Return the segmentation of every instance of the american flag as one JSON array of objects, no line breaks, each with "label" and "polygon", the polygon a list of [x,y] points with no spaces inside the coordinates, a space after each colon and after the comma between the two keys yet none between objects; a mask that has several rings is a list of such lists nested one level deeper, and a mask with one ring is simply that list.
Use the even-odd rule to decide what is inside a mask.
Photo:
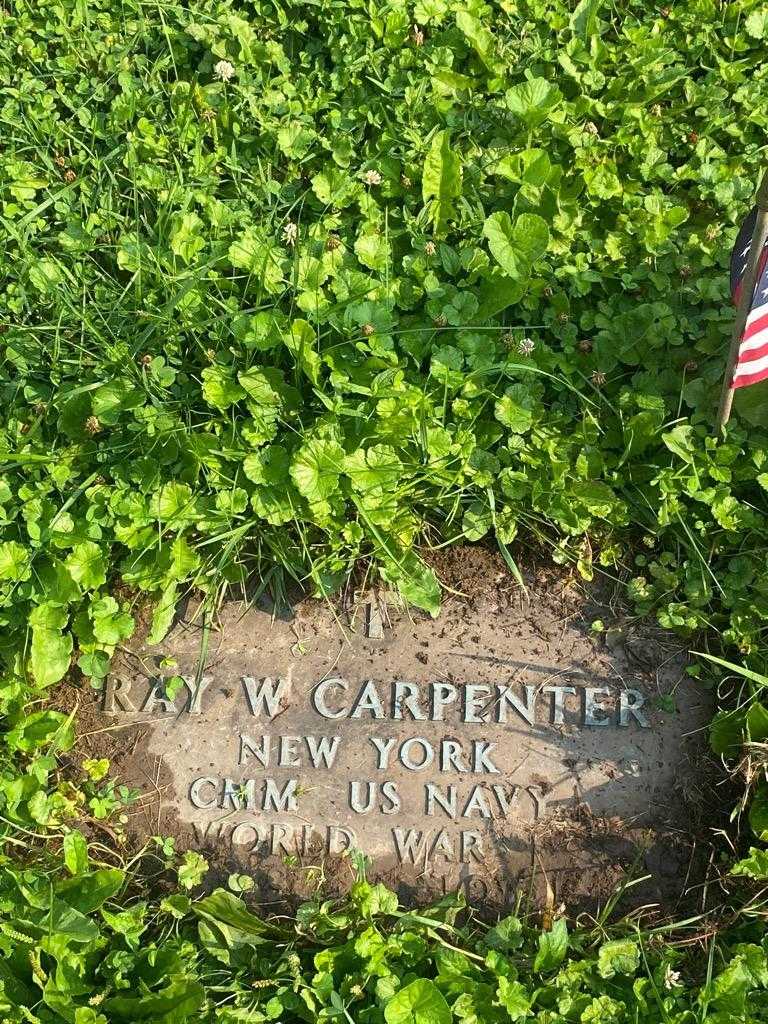
[{"label": "american flag", "polygon": [[[761,254],[755,288],[740,345],[732,382],[732,388],[748,386],[768,378],[768,241]],[[756,221],[757,208],[753,208],[740,230],[731,257],[731,292],[734,302],[738,304],[743,276],[746,270],[751,240]]]}]

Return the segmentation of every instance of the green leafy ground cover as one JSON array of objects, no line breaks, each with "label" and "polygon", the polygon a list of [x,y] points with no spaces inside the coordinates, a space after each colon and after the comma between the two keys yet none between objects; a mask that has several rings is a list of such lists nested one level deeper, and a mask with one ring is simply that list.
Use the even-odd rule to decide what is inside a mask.
[{"label": "green leafy ground cover", "polygon": [[[105,814],[120,798],[95,768],[79,788],[58,779],[54,754],[73,743],[73,723],[44,707],[45,694],[75,665],[98,686],[116,646],[132,636],[138,598],[155,601],[152,637],[162,639],[179,598],[195,587],[216,600],[226,586],[256,576],[279,597],[293,580],[327,596],[361,563],[421,608],[437,612],[440,586],[418,550],[454,540],[493,540],[514,570],[515,542],[537,542],[588,579],[599,571],[622,579],[638,613],[747,665],[742,688],[714,722],[714,749],[737,760],[749,741],[753,850],[737,870],[768,878],[768,791],[764,776],[768,700],[761,701],[766,666],[768,441],[760,387],[743,396],[727,438],[715,440],[711,425],[731,320],[727,291],[727,256],[763,165],[768,93],[764,52],[768,21],[762,3],[531,2],[199,2],[189,5],[131,0],[11,2],[0,12],[1,420],[0,654],[3,768],[0,807],[9,853],[36,833],[58,835],[87,799]],[[385,952],[364,937],[359,907],[327,937],[310,929],[273,946],[249,924],[227,945],[197,905],[199,933],[168,909],[124,903],[76,858],[69,882],[6,862],[3,899],[6,998],[18,982],[42,1020],[99,1021],[90,996],[148,986],[146,1009],[110,1007],[106,1019],[194,1020],[198,997],[160,995],[160,976],[184,975],[225,1007],[244,977],[279,977],[281,957],[296,954],[288,986],[314,1020],[305,992],[317,989],[324,1017],[429,1024],[449,1019],[525,1019],[525,1003],[544,1020],[760,1019],[765,1002],[720,1005],[705,980],[679,994],[658,984],[669,950],[641,948],[633,971],[601,972],[595,936],[575,939],[562,982],[526,955],[494,961],[466,934],[447,940],[474,954],[455,964],[424,922],[384,929]],[[765,957],[756,948],[726,953],[730,939],[712,955],[709,972],[733,971],[740,999],[765,983]],[[386,987],[388,956],[401,985],[424,979],[412,1011]],[[464,970],[481,986],[482,1011],[455,1000]],[[348,975],[363,1001],[352,1011],[340,979]],[[19,1008],[4,1011],[14,1020],[38,1019]],[[298,1010],[262,1009],[275,1019]]]},{"label": "green leafy ground cover", "polygon": [[[460,899],[451,897],[417,914],[400,908],[395,894],[360,877],[342,904],[313,900],[301,906],[294,922],[264,921],[248,909],[242,898],[223,888],[194,901],[180,892],[150,906],[144,901],[120,902],[124,871],[90,864],[83,839],[71,833],[64,847],[67,874],[0,867],[0,900],[14,909],[0,924],[3,1021],[87,1024],[217,1022],[221,1024],[336,1021],[345,1024],[507,1024],[523,1020],[543,1024],[678,1024],[752,1022],[768,1020],[768,971],[764,928],[755,922],[734,928],[702,957],[665,942],[663,933],[648,933],[628,924],[609,935],[599,920],[570,930],[561,916],[544,931],[512,914],[491,927],[468,922]],[[196,880],[182,869],[178,877],[191,888]]]}]

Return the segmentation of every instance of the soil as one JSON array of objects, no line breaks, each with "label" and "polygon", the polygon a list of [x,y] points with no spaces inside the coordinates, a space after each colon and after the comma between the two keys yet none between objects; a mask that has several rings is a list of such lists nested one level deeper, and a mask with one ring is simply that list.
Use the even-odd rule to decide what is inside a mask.
[{"label": "soil", "polygon": [[[334,609],[306,599],[278,617],[263,601],[258,611],[235,603],[222,609],[219,634],[210,641],[207,668],[224,682],[210,700],[228,700],[241,667],[263,657],[268,668],[252,672],[260,678],[299,649],[299,672],[317,681],[330,673],[332,656],[348,679],[356,678],[348,665],[360,665],[361,678],[446,679],[462,687],[469,663],[472,682],[490,683],[522,643],[520,663],[512,668],[512,677],[527,680],[532,667],[565,664],[574,682],[630,677],[647,694],[674,695],[689,713],[684,723],[655,710],[653,723],[674,751],[653,746],[652,733],[633,732],[635,748],[654,759],[643,800],[634,799],[636,786],[615,746],[600,762],[592,745],[581,768],[573,767],[574,796],[540,819],[516,822],[512,831],[496,820],[487,827],[493,856],[483,865],[456,864],[456,870],[440,876],[386,854],[378,835],[362,830],[376,852],[368,875],[394,888],[406,904],[423,904],[440,897],[446,888],[463,887],[471,905],[493,915],[511,907],[522,892],[540,905],[553,899],[573,912],[598,913],[627,881],[634,880],[617,902],[615,914],[642,906],[661,918],[702,910],[704,883],[714,857],[713,834],[726,825],[730,803],[723,798],[722,779],[707,753],[703,727],[711,713],[710,700],[683,674],[684,653],[673,637],[656,627],[621,616],[611,584],[586,585],[567,570],[529,563],[521,565],[528,593],[520,587],[499,555],[477,544],[431,552],[429,559],[447,591],[438,620],[399,607],[390,594],[351,594]],[[123,848],[126,855],[136,855],[155,836],[173,836],[178,850],[198,849],[211,864],[205,885],[225,884],[230,873],[250,873],[256,882],[254,897],[265,911],[287,912],[314,893],[341,895],[355,876],[350,857],[330,854],[316,836],[296,854],[247,856],[216,833],[195,832],[179,786],[184,771],[198,767],[194,755],[197,733],[186,732],[181,742],[169,722],[105,716],[96,692],[65,683],[55,695],[60,708],[77,707],[78,745],[69,755],[73,773],[84,758],[109,758],[113,778],[142,794],[127,810]],[[161,648],[145,648],[138,638],[118,663],[134,671],[171,649],[183,671],[194,672],[200,625],[191,606]],[[363,636],[364,605],[373,599],[383,612],[384,638],[372,641]],[[526,780],[544,790],[551,784],[547,762],[561,748],[543,747],[540,774]],[[551,727],[542,727],[545,742],[578,745],[580,741],[567,723],[553,739]],[[116,828],[88,818],[82,827],[104,842],[114,841]],[[595,638],[589,625],[599,617],[611,627],[606,636]],[[424,737],[437,722],[418,726]],[[341,802],[333,798],[332,813],[341,814]],[[308,732],[301,722],[290,731]],[[458,729],[439,734],[459,737]]]}]

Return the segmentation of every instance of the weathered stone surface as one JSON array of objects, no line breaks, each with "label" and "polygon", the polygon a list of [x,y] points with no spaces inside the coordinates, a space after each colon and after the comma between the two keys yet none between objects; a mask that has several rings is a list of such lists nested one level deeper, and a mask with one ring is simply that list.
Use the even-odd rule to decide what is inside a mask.
[{"label": "weathered stone surface", "polygon": [[[621,822],[620,835],[645,836],[646,847],[673,819],[679,830],[690,755],[689,736],[704,726],[710,713],[695,683],[683,674],[681,661],[629,657],[621,643],[604,644],[567,613],[560,621],[551,601],[518,610],[453,600],[437,622],[379,606],[360,606],[351,624],[320,602],[305,601],[290,622],[260,610],[227,605],[209,639],[205,665],[200,665],[201,623],[182,622],[160,648],[138,648],[118,661],[103,698],[104,719],[122,728],[140,726],[143,738],[134,757],[163,759],[167,783],[158,793],[186,843],[277,880],[287,869],[333,862],[334,856],[356,847],[371,858],[373,875],[410,882],[415,899],[465,882],[476,898],[502,901],[537,867],[558,877],[569,871],[603,870],[605,855],[589,860],[583,821]],[[182,674],[185,684],[169,699],[164,680]]]}]

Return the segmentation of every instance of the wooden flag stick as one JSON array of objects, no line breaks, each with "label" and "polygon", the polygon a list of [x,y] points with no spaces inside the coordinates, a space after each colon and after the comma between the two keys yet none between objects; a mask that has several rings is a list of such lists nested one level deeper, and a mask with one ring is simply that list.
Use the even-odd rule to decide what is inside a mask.
[{"label": "wooden flag stick", "polygon": [[759,187],[756,199],[757,215],[744,275],[741,282],[741,287],[726,369],[721,392],[717,421],[718,431],[722,431],[730,418],[734,394],[733,382],[740,346],[750,309],[758,274],[760,258],[768,236],[768,171],[766,171]]}]

